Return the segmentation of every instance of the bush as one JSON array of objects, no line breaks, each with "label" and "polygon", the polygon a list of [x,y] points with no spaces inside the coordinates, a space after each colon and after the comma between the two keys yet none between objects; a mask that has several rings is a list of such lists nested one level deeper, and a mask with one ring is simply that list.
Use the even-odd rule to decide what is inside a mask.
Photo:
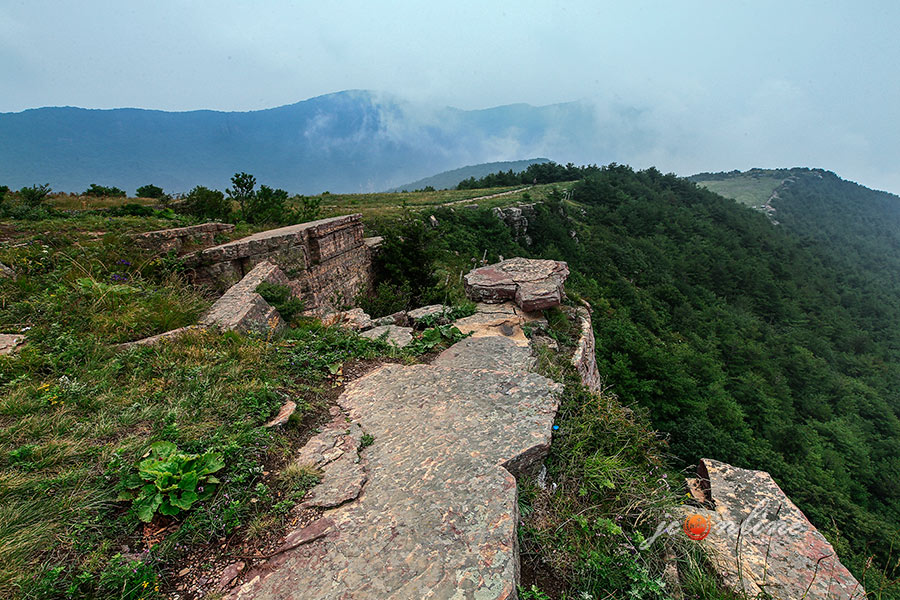
[{"label": "bush", "polygon": [[297,222],[303,223],[318,219],[320,215],[321,198],[314,196],[295,196],[294,201],[299,207],[296,212]]},{"label": "bush", "polygon": [[435,263],[437,256],[433,231],[420,221],[407,213],[401,221],[400,225],[386,233],[378,255],[375,260],[376,275],[380,281],[387,282],[398,290],[403,289],[408,291],[407,305],[423,305],[433,297],[438,282],[435,272]]},{"label": "bush", "polygon": [[136,196],[141,198],[164,199],[166,196],[163,189],[157,186],[150,184],[137,188],[136,192]]},{"label": "bush", "polygon": [[102,186],[92,183],[90,186],[82,195],[96,197],[124,197],[127,195],[125,191],[119,188]]},{"label": "bush", "polygon": [[225,198],[224,194],[218,190],[214,190],[201,186],[197,186],[186,196],[178,208],[179,212],[199,217],[205,219],[210,219],[227,220],[231,212],[232,205],[231,200]]},{"label": "bush", "polygon": [[3,185],[1,186],[0,187],[0,205],[2,205],[6,197],[10,190],[8,186]]},{"label": "bush", "polygon": [[408,287],[399,286],[395,286],[385,282],[380,282],[371,293],[362,294],[356,298],[357,305],[363,309],[366,313],[375,318],[392,314],[407,308],[410,296]]},{"label": "bush", "polygon": [[23,187],[18,193],[20,199],[24,206],[31,208],[36,208],[41,206],[52,190],[48,184],[41,185],[35,185],[28,187]]},{"label": "bush", "polygon": [[163,441],[152,444],[150,456],[138,464],[138,472],[124,482],[125,489],[120,493],[119,500],[133,499],[133,506],[140,521],[149,522],[157,511],[162,515],[173,516],[190,509],[194,503],[204,500],[212,496],[219,481],[211,475],[224,467],[224,461],[221,453],[208,452],[201,455],[181,453],[174,443]]},{"label": "bush", "polygon": [[288,194],[285,190],[272,188],[261,184],[259,191],[250,195],[246,200],[246,209],[243,215],[246,220],[251,223],[279,223],[290,219],[285,204],[288,199]]},{"label": "bush", "polygon": [[294,321],[295,317],[301,315],[305,308],[304,302],[300,299],[293,296],[291,288],[281,285],[264,282],[257,286],[255,291],[260,294],[267,303],[277,310],[286,323],[290,323]]}]

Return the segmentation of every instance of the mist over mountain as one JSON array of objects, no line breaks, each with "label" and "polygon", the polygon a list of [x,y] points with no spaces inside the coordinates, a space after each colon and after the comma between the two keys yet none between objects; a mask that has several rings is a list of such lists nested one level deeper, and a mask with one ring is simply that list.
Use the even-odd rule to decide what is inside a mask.
[{"label": "mist over mountain", "polygon": [[391,96],[365,91],[345,91],[267,110],[244,112],[191,111],[171,112],[137,109],[92,110],[72,107],[44,108],[0,114],[0,181],[13,188],[46,182],[59,191],[82,191],[92,183],[114,185],[129,190],[150,182],[173,192],[186,191],[198,184],[225,189],[233,172],[252,172],[260,182],[296,193],[379,191],[464,165],[544,155],[560,162],[598,162],[615,159],[623,144],[641,144],[641,137],[631,127],[639,113],[626,108],[601,114],[589,103],[574,102],[537,107],[519,103],[481,110],[463,110],[410,103]]}]

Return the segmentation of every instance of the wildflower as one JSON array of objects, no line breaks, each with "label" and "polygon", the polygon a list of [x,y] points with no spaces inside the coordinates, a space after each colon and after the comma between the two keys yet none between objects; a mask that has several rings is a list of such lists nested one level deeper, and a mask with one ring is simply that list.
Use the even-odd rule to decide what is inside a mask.
[{"label": "wildflower", "polygon": [[147,588],[149,584],[149,582],[147,581],[143,581],[142,584],[142,588]]},{"label": "wildflower", "polygon": [[121,264],[126,266],[130,266],[131,264],[130,262],[124,259],[120,259],[117,264]]},{"label": "wildflower", "polygon": [[41,385],[36,389],[40,390],[44,390],[49,388],[50,387],[50,383],[48,382]]}]

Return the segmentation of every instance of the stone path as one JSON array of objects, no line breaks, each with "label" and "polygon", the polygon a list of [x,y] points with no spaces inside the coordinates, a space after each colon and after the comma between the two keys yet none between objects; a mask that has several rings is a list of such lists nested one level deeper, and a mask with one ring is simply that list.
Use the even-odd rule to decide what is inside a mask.
[{"label": "stone path", "polygon": [[297,462],[319,466],[324,477],[303,502],[304,507],[325,510],[316,521],[289,533],[280,552],[242,577],[242,585],[230,592],[233,599],[401,600],[420,599],[486,600],[515,599],[518,574],[516,475],[539,470],[549,448],[560,385],[529,371],[532,361],[530,348],[502,335],[466,339],[440,354],[431,365],[386,365],[350,384],[338,401],[342,412],[302,449]]}]

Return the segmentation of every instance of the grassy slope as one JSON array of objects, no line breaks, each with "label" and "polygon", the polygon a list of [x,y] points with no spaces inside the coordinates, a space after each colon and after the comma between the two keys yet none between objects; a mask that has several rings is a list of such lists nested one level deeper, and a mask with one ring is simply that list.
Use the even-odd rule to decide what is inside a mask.
[{"label": "grassy slope", "polygon": [[[0,360],[0,597],[47,598],[78,597],[150,598],[175,588],[177,566],[186,562],[201,571],[222,553],[249,554],[287,519],[309,478],[280,476],[278,471],[339,390],[342,363],[347,376],[358,361],[397,354],[382,344],[313,323],[302,323],[284,335],[272,338],[212,333],[195,334],[165,345],[118,352],[111,344],[141,338],[194,322],[209,303],[182,278],[177,261],[150,257],[130,244],[127,233],[188,224],[180,219],[113,217],[91,212],[52,220],[0,222],[0,261],[17,271],[17,279],[0,279],[0,332],[26,332],[28,345],[17,354]],[[185,516],[158,519],[142,527],[127,502],[115,501],[122,482],[155,440],[173,441],[185,452],[221,451],[226,463],[216,495]],[[262,427],[288,397],[298,402],[299,410],[286,428],[271,431]],[[208,541],[227,538],[240,545],[221,551]],[[403,354],[410,360],[421,348]]]},{"label": "grassy slope", "polygon": [[706,179],[700,178],[694,179],[695,183],[725,197],[733,199],[745,205],[753,207],[761,206],[767,202],[771,195],[784,181],[785,177],[774,174],[760,174],[756,175],[738,176],[725,179]]}]

